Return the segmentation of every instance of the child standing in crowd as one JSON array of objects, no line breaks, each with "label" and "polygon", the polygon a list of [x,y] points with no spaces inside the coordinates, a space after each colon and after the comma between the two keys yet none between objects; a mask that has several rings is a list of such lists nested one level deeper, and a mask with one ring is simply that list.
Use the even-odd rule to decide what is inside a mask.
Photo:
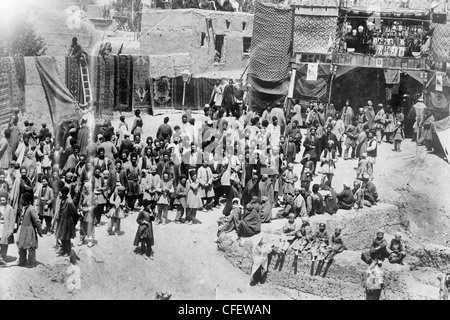
[{"label": "child standing in crowd", "polygon": [[404,132],[403,127],[401,124],[401,122],[397,122],[397,124],[394,130],[394,151],[398,151],[398,152],[402,151],[401,148],[401,142],[403,141],[404,137]]},{"label": "child standing in crowd", "polygon": [[[115,189],[109,200],[112,206],[108,214],[110,220],[108,224],[108,228],[107,231],[109,235],[113,235],[118,236],[120,232],[121,223],[121,219],[125,218],[125,214],[124,211],[126,207],[125,194],[125,188],[119,184]],[[115,232],[113,234],[113,228],[115,228]]]}]

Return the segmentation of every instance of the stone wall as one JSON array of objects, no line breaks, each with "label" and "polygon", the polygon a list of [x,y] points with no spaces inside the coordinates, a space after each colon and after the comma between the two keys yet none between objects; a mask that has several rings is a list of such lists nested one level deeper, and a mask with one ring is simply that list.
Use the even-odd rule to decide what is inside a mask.
[{"label": "stone wall", "polygon": [[[243,37],[251,37],[253,28],[253,14],[235,12],[235,13],[206,10],[183,9],[181,10],[157,10],[144,13],[142,19],[141,54],[148,55],[156,55],[178,53],[188,53],[195,58],[195,64],[190,65],[193,75],[218,70],[244,70],[247,64],[249,55],[243,54]],[[212,18],[214,34],[225,35],[224,46],[221,63],[217,64],[214,63],[215,46],[212,37],[208,40],[208,36],[204,42],[204,46],[201,46],[201,33],[205,32],[207,36],[206,18]],[[230,23],[227,30],[227,18]],[[243,22],[247,23],[243,31]]]},{"label": "stone wall", "polygon": [[[438,272],[448,270],[450,263],[450,253],[449,248],[430,245],[423,245],[410,238],[408,227],[404,214],[391,205],[387,204],[380,205],[357,212],[353,210],[345,211],[341,210],[333,216],[327,214],[310,217],[311,226],[313,231],[317,230],[319,222],[325,222],[330,236],[336,226],[343,227],[342,237],[348,250],[337,255],[328,269],[325,277],[319,276],[311,276],[311,263],[309,254],[302,254],[296,259],[292,250],[288,249],[284,258],[275,253],[269,256],[269,272],[266,280],[282,288],[290,290],[294,299],[301,295],[294,292],[305,293],[321,299],[365,299],[365,285],[367,265],[361,260],[361,253],[369,248],[377,229],[385,230],[385,237],[389,243],[395,232],[401,232],[406,246],[407,255],[404,265],[392,264],[385,260],[382,267],[385,273],[384,281],[385,287],[382,294],[381,299],[391,300],[410,299],[438,299],[438,288],[428,279],[436,279]],[[218,242],[218,248],[233,265],[250,275],[252,264],[252,250],[257,237],[247,238],[237,242],[235,232],[220,235]],[[261,234],[269,243],[280,234],[286,220],[274,220],[269,224],[263,224]]]}]

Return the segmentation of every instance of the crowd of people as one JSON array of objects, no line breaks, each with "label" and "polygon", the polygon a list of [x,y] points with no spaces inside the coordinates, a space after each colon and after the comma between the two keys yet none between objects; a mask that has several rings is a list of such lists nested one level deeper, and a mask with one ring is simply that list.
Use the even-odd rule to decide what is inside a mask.
[{"label": "crowd of people", "polygon": [[[298,100],[292,108],[269,107],[260,114],[218,99],[214,91],[210,105],[206,105],[200,118],[194,119],[189,111],[183,114],[181,125],[173,125],[166,116],[154,136],[144,136],[144,123],[139,109],[135,110],[134,122],[130,129],[122,115],[118,127],[113,127],[110,121],[96,125],[89,107],[82,106],[82,120],[59,124],[53,131],[45,124],[38,130],[30,119],[20,123],[17,111],[12,118],[0,142],[0,213],[3,225],[1,236],[1,262],[5,263],[9,245],[16,241],[19,249],[19,266],[36,266],[36,250],[38,246],[38,236],[54,235],[56,239],[55,248],[60,256],[69,256],[78,230],[78,245],[91,247],[97,243],[95,235],[102,219],[108,218],[107,234],[121,236],[121,220],[137,212],[137,232],[133,243],[144,257],[153,258],[153,224],[167,224],[170,210],[176,211],[174,223],[197,224],[196,212],[221,208],[222,216],[219,220],[218,236],[227,232],[236,231],[239,238],[260,234],[262,223],[269,223],[273,219],[285,219],[283,252],[291,246],[297,254],[303,251],[311,252],[313,262],[318,260],[317,275],[321,273],[323,265],[345,248],[338,228],[330,238],[323,225],[313,233],[307,219],[314,215],[374,205],[379,200],[373,180],[373,173],[381,131],[390,142],[390,129],[377,127],[380,111],[376,117],[370,100],[360,114],[354,115],[348,100],[340,113],[331,105],[311,104],[306,111],[306,120],[302,116],[303,111]],[[360,159],[353,187],[345,184],[342,192],[336,194],[332,184],[339,157],[345,160]],[[302,167],[301,172],[294,171],[297,155]],[[300,129],[305,123],[308,128],[304,139]],[[322,174],[320,182],[312,185],[313,177]],[[402,125],[400,114],[381,119],[395,118]],[[272,210],[275,206],[279,208],[273,217]]]}]

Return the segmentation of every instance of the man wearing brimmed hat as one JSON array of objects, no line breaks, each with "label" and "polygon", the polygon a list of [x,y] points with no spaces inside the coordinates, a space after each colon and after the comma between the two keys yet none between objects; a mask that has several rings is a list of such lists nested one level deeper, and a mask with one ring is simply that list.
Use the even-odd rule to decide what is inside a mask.
[{"label": "man wearing brimmed hat", "polygon": [[41,233],[41,224],[36,210],[33,205],[33,193],[25,193],[22,198],[22,210],[20,215],[19,224],[20,228],[18,232],[18,239],[17,243],[19,251],[19,259],[18,266],[25,266],[27,262],[27,250],[28,252],[28,267],[34,267],[36,263],[36,250],[38,247],[38,235],[42,236]]}]

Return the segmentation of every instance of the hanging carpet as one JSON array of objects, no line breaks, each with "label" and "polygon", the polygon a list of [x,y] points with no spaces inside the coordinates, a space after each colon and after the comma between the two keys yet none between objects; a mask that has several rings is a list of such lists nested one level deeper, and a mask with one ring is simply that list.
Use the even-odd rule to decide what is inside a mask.
[{"label": "hanging carpet", "polygon": [[113,56],[116,61],[117,73],[115,88],[116,94],[116,103],[119,110],[126,110],[131,111],[132,107],[132,103],[133,97],[132,93],[133,83],[133,72],[132,55],[120,55],[118,56]]},{"label": "hanging carpet", "polygon": [[280,96],[287,95],[289,84],[289,79],[290,61],[292,54],[292,23],[294,15],[294,11],[290,8],[286,9],[277,8],[276,6],[263,4],[258,2],[255,6],[252,41],[250,51],[250,56],[248,74],[248,81],[252,88],[249,92],[249,109],[261,113],[265,109],[267,105],[264,101],[271,104],[280,102]]},{"label": "hanging carpet", "polygon": [[74,57],[65,57],[66,69],[66,85],[68,89],[73,96],[79,102],[84,102],[84,97],[81,78],[81,74],[80,65]]},{"label": "hanging carpet", "polygon": [[133,107],[148,108],[150,105],[150,67],[150,60],[149,56],[133,56]]},{"label": "hanging carpet", "polygon": [[56,61],[54,57],[46,56],[39,57],[35,57],[35,62],[46,96],[53,125],[66,121],[79,120],[81,116],[78,108],[78,104],[75,98],[61,80],[56,69]]},{"label": "hanging carpet", "polygon": [[9,121],[11,117],[12,113],[11,102],[11,73],[13,68],[12,59],[11,57],[1,57],[0,60],[0,126],[6,125]]},{"label": "hanging carpet", "polygon": [[98,110],[100,114],[102,110],[112,110],[114,103],[114,60],[112,56],[96,56],[90,58],[93,62],[92,67],[91,77],[92,81],[91,85],[94,95],[94,100],[98,105]]}]

